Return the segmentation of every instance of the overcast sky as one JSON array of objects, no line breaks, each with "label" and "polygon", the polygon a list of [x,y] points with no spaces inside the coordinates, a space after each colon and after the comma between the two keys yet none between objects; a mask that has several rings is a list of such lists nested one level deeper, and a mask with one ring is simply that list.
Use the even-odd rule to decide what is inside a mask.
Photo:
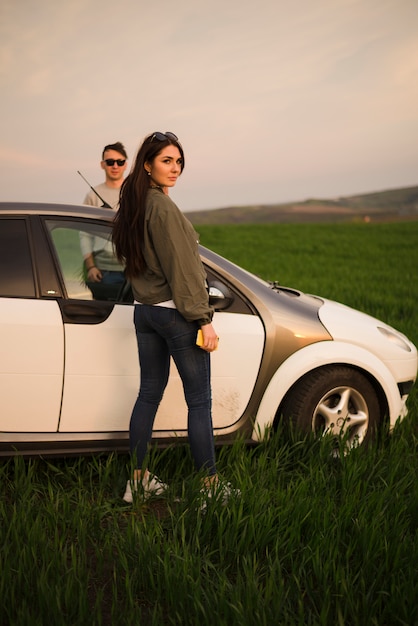
[{"label": "overcast sky", "polygon": [[77,173],[79,169],[94,186],[104,180],[99,165],[104,144],[122,140],[132,162],[143,136],[158,129],[178,134],[186,154],[186,170],[171,195],[182,210],[188,210],[339,196],[418,184],[418,0],[201,0],[0,0],[1,131],[0,136],[0,199],[81,203],[88,188]]}]

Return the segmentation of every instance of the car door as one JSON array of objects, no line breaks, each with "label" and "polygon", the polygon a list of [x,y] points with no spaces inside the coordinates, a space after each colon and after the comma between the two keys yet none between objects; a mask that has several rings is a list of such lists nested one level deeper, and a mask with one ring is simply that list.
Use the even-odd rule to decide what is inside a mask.
[{"label": "car door", "polygon": [[[59,432],[101,432],[124,431],[128,429],[131,412],[139,389],[139,369],[136,340],[133,322],[133,303],[118,302],[113,298],[95,300],[85,282],[79,239],[88,236],[110,242],[110,225],[92,221],[66,218],[62,219],[48,219],[45,223],[61,274],[66,296],[59,301],[64,324],[65,350],[64,387]],[[242,414],[249,400],[258,372],[264,344],[264,329],[258,316],[247,306],[242,305],[226,311],[215,313],[215,326],[221,338],[219,350],[212,355],[213,420],[215,429],[222,429],[236,422]],[[154,435],[184,434],[187,429],[187,409],[184,399],[182,383],[172,362],[169,382],[155,420]]]},{"label": "car door", "polygon": [[53,432],[57,430],[61,404],[64,360],[64,338],[62,318],[57,302],[53,299],[40,299],[39,286],[33,264],[30,220],[22,216],[1,216],[0,221],[0,432]]}]

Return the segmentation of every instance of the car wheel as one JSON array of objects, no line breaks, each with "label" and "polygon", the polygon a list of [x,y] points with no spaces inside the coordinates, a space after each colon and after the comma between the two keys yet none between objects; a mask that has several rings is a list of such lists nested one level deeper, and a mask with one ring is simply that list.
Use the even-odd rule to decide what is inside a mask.
[{"label": "car wheel", "polygon": [[336,439],[343,439],[345,444],[348,449],[372,439],[380,420],[380,407],[377,395],[373,387],[366,377],[356,370],[341,366],[335,366],[318,369],[312,372],[299,381],[290,391],[282,409],[282,415],[287,424],[291,424],[303,432],[313,432],[319,436],[331,435]]}]

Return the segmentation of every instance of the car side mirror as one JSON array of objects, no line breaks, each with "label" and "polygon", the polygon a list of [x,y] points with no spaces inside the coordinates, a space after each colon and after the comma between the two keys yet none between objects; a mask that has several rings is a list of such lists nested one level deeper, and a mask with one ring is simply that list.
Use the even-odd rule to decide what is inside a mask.
[{"label": "car side mirror", "polygon": [[228,308],[232,304],[233,300],[233,294],[231,290],[224,284],[219,281],[209,281],[209,304],[215,308],[215,310],[223,310]]}]

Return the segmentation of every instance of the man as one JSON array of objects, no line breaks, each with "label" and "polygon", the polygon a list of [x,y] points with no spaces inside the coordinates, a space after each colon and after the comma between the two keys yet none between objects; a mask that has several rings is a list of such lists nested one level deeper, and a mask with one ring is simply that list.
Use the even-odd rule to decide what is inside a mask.
[{"label": "man", "polygon": [[[105,182],[96,186],[95,189],[101,198],[114,210],[118,208],[120,188],[123,182],[124,176],[127,166],[127,154],[122,142],[116,142],[105,146],[102,153],[101,167],[105,172]],[[84,204],[99,207],[104,206],[102,201],[91,189],[84,199]]]},{"label": "man", "polygon": [[[114,256],[111,242],[89,233],[80,233],[80,242],[85,265],[86,283],[95,299],[106,299],[115,300],[124,282],[123,268]],[[85,196],[84,204],[97,207],[109,206],[112,211],[118,211],[120,189],[122,185],[127,165],[127,153],[121,142],[105,145],[102,154],[101,167],[105,172],[105,182],[98,185],[94,188],[97,194],[92,190]]]}]

